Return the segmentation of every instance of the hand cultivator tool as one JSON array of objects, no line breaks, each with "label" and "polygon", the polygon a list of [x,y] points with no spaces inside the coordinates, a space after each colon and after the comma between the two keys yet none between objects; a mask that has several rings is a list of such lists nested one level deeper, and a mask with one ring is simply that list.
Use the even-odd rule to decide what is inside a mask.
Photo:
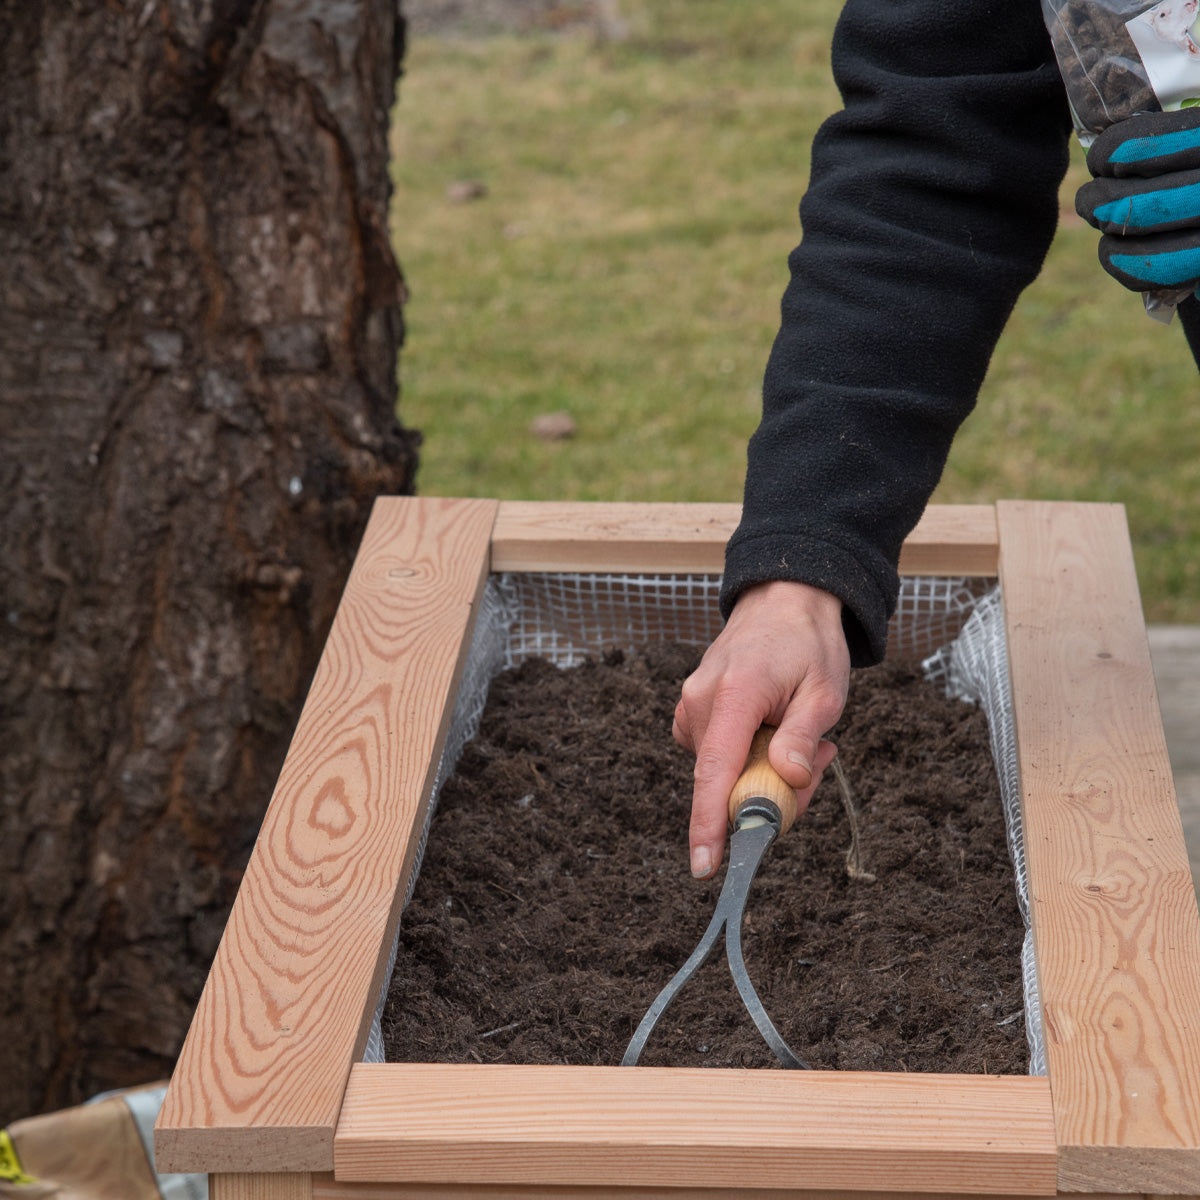
[{"label": "hand cultivator tool", "polygon": [[652,1003],[630,1042],[621,1065],[635,1066],[653,1029],[676,995],[711,954],[724,933],[727,960],[735,985],[752,1020],[781,1063],[788,1068],[807,1068],[807,1064],[793,1053],[770,1020],[747,974],[741,947],[741,927],[751,883],[766,849],[795,822],[797,810],[794,790],[768,765],[767,748],[775,728],[763,725],[754,737],[745,768],[730,794],[729,808],[733,831],[730,841],[730,862],[712,920],[693,953]]}]

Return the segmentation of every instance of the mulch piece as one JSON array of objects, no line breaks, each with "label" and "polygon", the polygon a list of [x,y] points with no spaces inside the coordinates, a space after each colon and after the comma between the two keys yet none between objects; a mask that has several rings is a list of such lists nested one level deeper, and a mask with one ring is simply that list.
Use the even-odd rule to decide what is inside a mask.
[{"label": "mulch piece", "polygon": [[[671,718],[681,682],[699,660],[697,651],[669,643],[564,669],[534,659],[496,678],[478,734],[443,789],[415,892],[402,920],[401,941],[383,1023],[388,1061],[616,1065],[648,1005],[692,951],[711,917],[722,879],[696,883],[686,866],[692,759],[670,739]],[[944,697],[923,679],[918,663],[895,661],[853,674],[846,712],[833,736],[860,812],[862,865],[876,881],[851,881],[844,866],[850,827],[836,784],[828,772],[808,812],[768,851],[751,890],[742,940],[747,967],[768,1013],[796,1054],[824,1069],[1023,1074],[1027,1069],[1020,962],[1023,935],[985,717],[977,707]],[[699,971],[660,1021],[641,1059],[649,1066],[771,1067],[779,1065],[747,1017],[720,950]]]}]

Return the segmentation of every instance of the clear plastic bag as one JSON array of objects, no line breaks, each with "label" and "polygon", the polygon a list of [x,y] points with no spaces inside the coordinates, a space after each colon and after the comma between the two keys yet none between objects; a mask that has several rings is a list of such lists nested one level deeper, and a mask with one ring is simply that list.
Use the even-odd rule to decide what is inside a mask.
[{"label": "clear plastic bag", "polygon": [[[1144,0],[1042,0],[1042,9],[1063,78],[1077,134],[1085,148],[1110,125],[1140,113],[1170,111],[1200,103],[1200,35],[1192,31],[1200,11],[1200,0],[1162,0],[1149,6]],[[1166,323],[1190,290],[1164,289],[1143,294],[1146,310],[1153,317]]]},{"label": "clear plastic bag", "polygon": [[1067,92],[1078,136],[1085,146],[1110,125],[1141,112],[1162,111],[1162,105],[1155,92],[1127,23],[1148,9],[1144,0],[1042,0],[1043,13]]}]

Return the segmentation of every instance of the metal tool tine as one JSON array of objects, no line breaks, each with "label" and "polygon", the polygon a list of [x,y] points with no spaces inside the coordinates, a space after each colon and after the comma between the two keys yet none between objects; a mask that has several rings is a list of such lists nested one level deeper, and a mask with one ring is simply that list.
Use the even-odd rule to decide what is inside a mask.
[{"label": "metal tool tine", "polygon": [[792,1052],[769,1018],[748,976],[741,947],[741,928],[750,886],[762,857],[777,835],[777,825],[769,819],[755,825],[759,813],[753,812],[748,822],[736,831],[730,843],[730,862],[712,918],[697,947],[650,1006],[630,1041],[622,1060],[623,1067],[636,1065],[650,1035],[661,1017],[680,990],[711,955],[724,932],[727,962],[743,1004],[758,1030],[784,1067],[808,1069],[808,1065]]},{"label": "metal tool tine", "polygon": [[809,1069],[809,1065],[797,1056],[778,1032],[761,1002],[747,972],[741,948],[741,925],[745,899],[743,894],[742,912],[728,914],[725,923],[725,940],[727,961],[735,984],[747,1011],[762,1036],[783,1066],[788,1068]]},{"label": "metal tool tine", "polygon": [[651,1032],[669,1004],[713,950],[723,929],[725,933],[727,960],[742,1002],[763,1037],[784,1067],[808,1069],[808,1065],[791,1051],[769,1018],[749,978],[741,949],[741,927],[750,886],[764,853],[779,834],[786,831],[797,817],[796,793],[769,764],[769,745],[774,726],[763,724],[754,736],[745,766],[729,796],[729,810],[734,832],[730,840],[730,862],[712,919],[694,952],[661,992],[642,1019],[622,1059],[622,1065],[635,1066]]},{"label": "metal tool tine", "polygon": [[647,1011],[634,1034],[624,1054],[621,1065],[626,1066],[636,1065],[643,1049],[658,1020],[684,985],[711,955],[718,942],[725,923],[725,915],[719,902],[708,927],[694,950],[687,960],[660,992]]}]

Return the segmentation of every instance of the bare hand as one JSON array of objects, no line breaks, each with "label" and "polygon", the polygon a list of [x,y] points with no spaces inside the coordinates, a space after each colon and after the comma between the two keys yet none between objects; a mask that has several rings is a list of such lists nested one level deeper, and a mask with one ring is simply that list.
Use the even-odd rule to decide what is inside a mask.
[{"label": "bare hand", "polygon": [[714,873],[723,859],[729,794],[744,764],[753,735],[763,721],[778,726],[769,748],[770,765],[796,790],[799,812],[804,812],[825,768],[834,760],[836,748],[822,737],[838,721],[845,703],[849,678],[849,655],[841,624],[841,602],[835,596],[804,584],[780,581],[754,586],[740,596],[726,625],[707,650],[697,670],[684,682],[673,725],[674,739],[696,755],[690,839],[692,875],[702,879]]}]

